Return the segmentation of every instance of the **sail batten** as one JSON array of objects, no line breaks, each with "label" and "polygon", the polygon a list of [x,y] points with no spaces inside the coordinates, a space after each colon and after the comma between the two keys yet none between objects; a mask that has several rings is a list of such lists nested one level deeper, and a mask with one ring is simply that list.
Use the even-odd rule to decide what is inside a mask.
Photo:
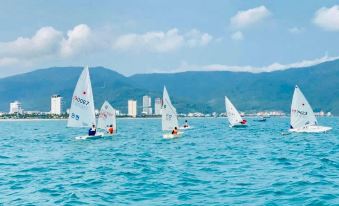
[{"label": "sail batten", "polygon": [[178,122],[176,110],[174,106],[172,104],[170,98],[166,89],[166,87],[164,87],[163,95],[162,114],[162,130],[165,131],[170,131],[174,129],[174,127],[178,127]]},{"label": "sail batten", "polygon": [[90,77],[88,67],[85,67],[81,74],[79,78],[73,94],[72,99],[67,126],[70,127],[88,127],[95,123],[96,122],[95,118],[95,114],[93,94]]}]

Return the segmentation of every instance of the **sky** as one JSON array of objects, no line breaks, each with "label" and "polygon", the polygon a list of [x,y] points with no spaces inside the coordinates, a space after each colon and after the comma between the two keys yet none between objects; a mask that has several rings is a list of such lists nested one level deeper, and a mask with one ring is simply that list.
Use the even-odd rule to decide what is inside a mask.
[{"label": "sky", "polygon": [[222,70],[233,71],[267,72],[295,67],[307,66],[339,58],[339,0],[312,0],[256,1],[216,0],[212,1],[192,0],[183,1],[179,0],[164,1],[152,0],[135,1],[127,0],[122,1],[66,0],[51,1],[39,0],[0,0],[0,78],[43,68],[58,66],[104,66],[128,76],[138,73]]}]

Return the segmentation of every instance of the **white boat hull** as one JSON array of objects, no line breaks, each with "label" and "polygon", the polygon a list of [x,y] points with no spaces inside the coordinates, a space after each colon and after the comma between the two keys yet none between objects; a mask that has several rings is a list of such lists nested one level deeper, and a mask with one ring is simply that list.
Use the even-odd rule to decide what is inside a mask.
[{"label": "white boat hull", "polygon": [[194,128],[190,126],[187,127],[179,127],[180,130],[188,130]]},{"label": "white boat hull", "polygon": [[313,126],[309,126],[301,128],[293,129],[289,129],[290,132],[305,133],[321,133],[326,132],[332,129],[331,127],[327,127],[323,126],[311,125]]},{"label": "white boat hull", "polygon": [[163,138],[166,139],[171,139],[178,138],[184,133],[182,132],[178,132],[178,134],[173,134],[169,133],[163,134]]},{"label": "white boat hull", "polygon": [[102,137],[104,136],[100,133],[98,134],[97,134],[93,136],[86,135],[82,136],[79,136],[75,137],[75,139],[80,140],[93,139],[97,139]]}]

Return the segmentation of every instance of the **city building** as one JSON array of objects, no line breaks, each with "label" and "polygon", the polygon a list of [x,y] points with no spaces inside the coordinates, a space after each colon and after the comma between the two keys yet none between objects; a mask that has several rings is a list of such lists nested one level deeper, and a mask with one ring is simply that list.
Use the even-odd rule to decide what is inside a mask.
[{"label": "city building", "polygon": [[63,98],[59,95],[53,95],[51,98],[51,109],[50,113],[53,114],[61,115],[63,112]]},{"label": "city building", "polygon": [[162,102],[161,98],[155,98],[154,113],[156,115],[161,115],[161,112]]},{"label": "city building", "polygon": [[259,116],[269,117],[272,116],[285,116],[286,114],[284,112],[280,111],[259,111],[261,112],[257,112],[256,115]]},{"label": "city building", "polygon": [[324,116],[325,114],[322,110],[319,112],[314,112],[314,115],[317,116]]},{"label": "city building", "polygon": [[146,115],[151,115],[152,113],[151,98],[150,96],[143,96],[143,109],[142,113]]},{"label": "city building", "polygon": [[9,114],[13,114],[17,113],[19,114],[23,114],[22,104],[18,101],[13,101],[15,102],[10,103],[10,109]]},{"label": "city building", "polygon": [[128,116],[135,117],[137,116],[137,101],[135,100],[128,100]]},{"label": "city building", "polygon": [[120,110],[115,110],[116,117],[117,116],[121,115],[120,114]]},{"label": "city building", "polygon": [[195,113],[189,113],[188,112],[187,117],[202,117],[206,116],[202,113],[198,112],[193,112]]}]

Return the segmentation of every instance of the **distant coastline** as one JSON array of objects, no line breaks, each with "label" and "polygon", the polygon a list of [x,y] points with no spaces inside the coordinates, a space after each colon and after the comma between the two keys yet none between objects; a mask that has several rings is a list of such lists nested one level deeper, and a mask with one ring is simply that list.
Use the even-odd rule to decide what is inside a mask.
[{"label": "distant coastline", "polygon": [[[1,119],[0,117],[0,122],[20,122],[39,121],[67,121],[67,119],[65,118],[13,118]],[[161,119],[161,117],[134,117],[136,118],[130,117],[117,117],[117,119],[124,119],[131,120],[133,119],[137,120],[146,119]],[[179,119],[204,119],[208,118],[212,119],[219,118],[228,118],[224,116],[217,117],[213,117],[207,116],[209,117],[179,117]],[[289,118],[289,115],[285,115],[283,116],[272,116],[272,118]],[[324,118],[338,117],[333,115],[334,116],[327,117],[329,116],[316,116],[319,118]],[[255,116],[244,116],[247,118],[251,119],[255,119],[257,117]]]},{"label": "distant coastline", "polygon": [[12,119],[10,118],[6,119],[0,119],[0,122],[20,122],[35,121],[65,121],[68,119],[58,119],[52,118],[48,119],[36,118],[23,119],[13,118]]}]

